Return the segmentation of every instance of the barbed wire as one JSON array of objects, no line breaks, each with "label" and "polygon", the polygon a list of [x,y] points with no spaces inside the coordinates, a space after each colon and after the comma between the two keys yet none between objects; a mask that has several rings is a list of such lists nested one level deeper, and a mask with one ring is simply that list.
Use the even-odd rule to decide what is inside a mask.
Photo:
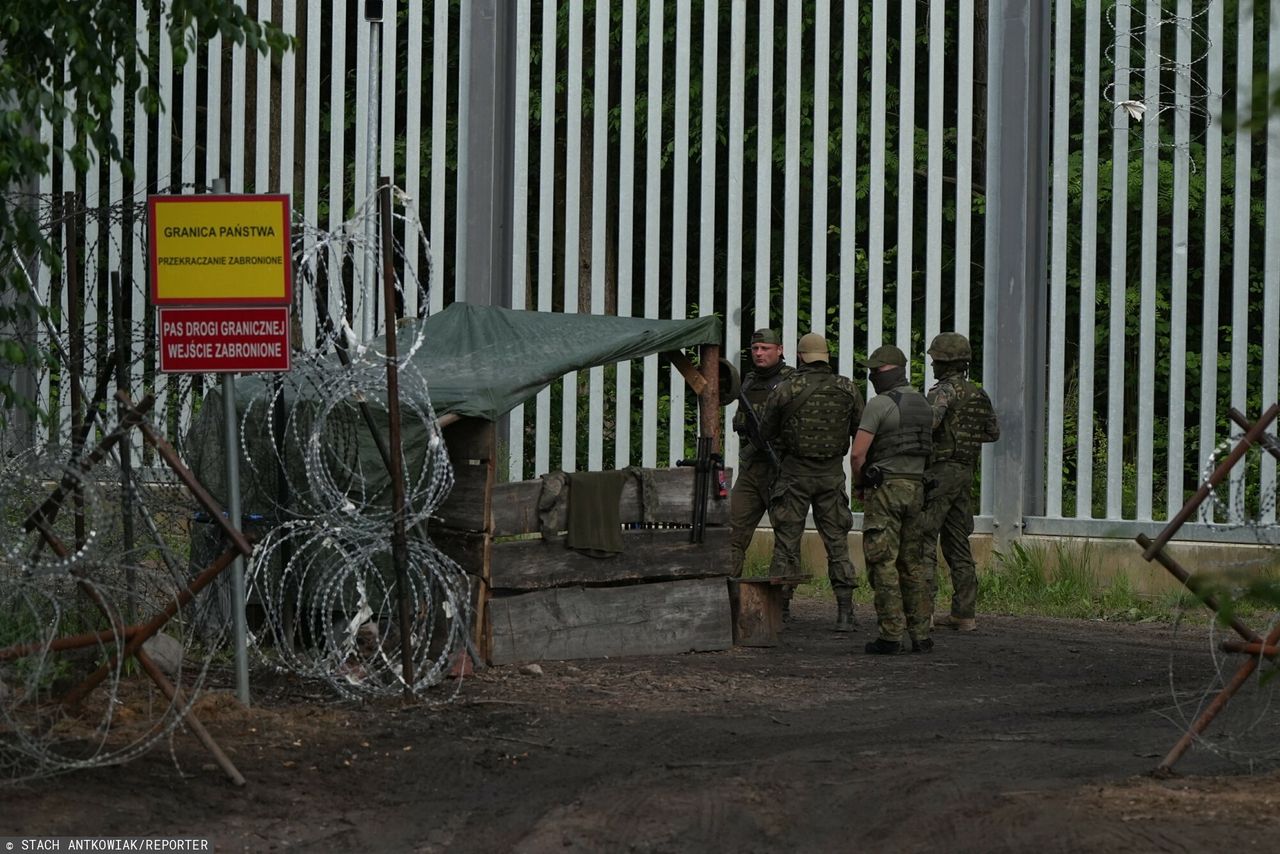
[{"label": "barbed wire", "polygon": [[[1163,8],[1154,26],[1157,33],[1170,28],[1178,32],[1178,36],[1198,51],[1185,62],[1158,52],[1151,70],[1147,68],[1147,36],[1149,28],[1144,15],[1140,17],[1130,10],[1130,23],[1122,29],[1116,25],[1119,5],[1114,5],[1107,10],[1108,21],[1117,38],[1104,47],[1104,56],[1113,65],[1115,78],[1104,87],[1103,97],[1112,107],[1112,130],[1128,130],[1134,122],[1159,123],[1165,113],[1185,114],[1190,120],[1190,135],[1185,143],[1179,142],[1173,133],[1162,131],[1156,135],[1160,147],[1177,149],[1189,154],[1191,142],[1203,135],[1213,118],[1209,105],[1214,93],[1196,67],[1208,57],[1212,43],[1202,22],[1208,10],[1207,5],[1189,15],[1181,15]],[[1120,64],[1117,59],[1121,45],[1129,50],[1129,61]],[[1124,81],[1125,97],[1117,97],[1117,81]],[[1190,158],[1192,170],[1198,168],[1194,158]]]},{"label": "barbed wire", "polygon": [[[412,690],[424,702],[450,701],[462,682],[444,697],[426,692],[443,681],[469,644],[472,593],[467,575],[426,537],[426,520],[452,488],[453,474],[425,377],[412,362],[424,343],[420,324],[405,324],[396,359],[403,441],[401,459],[385,460],[388,416],[386,339],[357,340],[347,293],[380,293],[381,270],[374,264],[375,282],[365,281],[364,253],[381,248],[368,242],[369,218],[378,215],[377,198],[370,197],[353,218],[330,233],[295,219],[293,249],[297,278],[293,316],[315,318],[313,344],[294,351],[289,373],[241,377],[236,398],[246,525],[261,540],[247,567],[248,599],[260,618],[249,638],[256,662],[329,683],[344,698]],[[63,283],[44,290],[37,270],[27,277],[47,310],[38,334],[53,357],[30,372],[51,417],[33,442],[10,427],[0,439],[0,650],[23,652],[0,660],[0,777],[13,781],[130,760],[173,734],[231,639],[230,583],[224,575],[148,645],[154,659],[167,661],[183,691],[181,704],[169,701],[133,678],[137,663],[121,657],[130,620],[168,605],[226,545],[200,507],[149,459],[125,479],[120,454],[114,450],[88,471],[79,470],[71,447],[69,406],[71,331],[58,307]],[[212,494],[226,499],[220,391],[207,375],[156,375],[149,364],[143,377],[154,383],[160,399],[154,421]],[[145,241],[145,208],[128,201],[79,214],[101,217],[101,228],[80,230],[85,259],[81,300],[107,312],[87,320],[83,340],[86,364],[99,366],[117,345],[112,313],[137,304],[146,281],[139,275],[118,294],[102,293],[105,272],[97,266],[108,253],[87,237],[110,243],[120,258],[131,241]],[[411,199],[393,189],[394,254],[394,284],[400,301],[411,287],[428,303],[431,249]],[[390,546],[396,508],[391,507],[390,465],[398,466],[405,479],[410,624],[399,626],[399,595]],[[69,550],[63,558],[51,553],[22,523],[59,482],[69,494],[50,530]],[[109,677],[76,708],[57,702],[93,666],[114,660]],[[155,351],[145,314],[126,323],[124,338],[130,357]],[[110,405],[101,402],[86,415],[98,422],[88,433],[89,445],[105,435]],[[400,651],[402,638],[413,644],[413,680],[405,680]],[[93,635],[87,648],[63,650],[57,639],[79,634]],[[116,226],[130,223],[133,233],[126,241]],[[85,370],[82,386],[92,385],[93,371]]]},{"label": "barbed wire", "polygon": [[[1196,575],[1199,580],[1233,611],[1251,605],[1246,622],[1263,638],[1280,623],[1280,605],[1255,596],[1259,584],[1280,580],[1280,526],[1276,521],[1276,486],[1259,483],[1256,492],[1231,485],[1230,479],[1209,492],[1203,518],[1219,530],[1245,532],[1238,540],[1252,540],[1257,546],[1250,558],[1237,554],[1230,563]],[[1235,676],[1245,659],[1241,654],[1223,652],[1222,642],[1242,639],[1219,619],[1205,620],[1206,608],[1195,596],[1182,596],[1175,607],[1172,634],[1176,637],[1187,636],[1207,645],[1207,662],[1188,662],[1176,643],[1168,662],[1168,681],[1174,704],[1164,715],[1185,732]],[[1209,727],[1195,739],[1199,747],[1251,770],[1274,766],[1280,758],[1280,742],[1276,741],[1278,672],[1275,662],[1260,655],[1258,668],[1218,713]],[[1206,461],[1201,483],[1207,482],[1222,460],[1244,438],[1242,432],[1222,440]],[[1234,471],[1247,472],[1260,469],[1266,450],[1254,444],[1236,464]]]}]

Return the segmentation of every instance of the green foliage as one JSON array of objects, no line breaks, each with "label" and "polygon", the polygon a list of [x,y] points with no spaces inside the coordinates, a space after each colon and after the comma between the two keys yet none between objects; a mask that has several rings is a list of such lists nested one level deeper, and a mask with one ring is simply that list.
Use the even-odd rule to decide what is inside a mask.
[{"label": "green foliage", "polygon": [[1031,614],[1046,616],[1131,621],[1169,618],[1172,613],[1166,601],[1138,595],[1122,572],[1109,581],[1103,581],[1097,562],[1097,556],[1089,544],[1057,543],[1052,546],[1014,544],[1008,553],[996,555],[993,565],[979,573],[978,608],[980,612]]},{"label": "green foliage", "polygon": [[[140,45],[137,36],[135,0],[104,0],[48,3],[41,0],[3,0],[0,4],[0,39],[5,43],[0,59],[0,243],[25,264],[38,260],[56,271],[62,261],[31,207],[14,194],[30,192],[34,181],[49,172],[50,159],[68,158],[78,171],[86,171],[95,158],[105,163],[118,163],[128,180],[135,168],[121,147],[122,128],[112,126],[115,87],[136,94],[148,113],[164,109],[154,88],[142,85],[142,70],[149,69],[148,80],[157,79],[159,45]],[[273,24],[262,24],[247,15],[241,5],[211,0],[141,0],[153,26],[163,20],[168,28],[175,64],[180,64],[215,32],[227,43],[244,44],[249,50],[277,54],[291,48],[293,40]],[[0,302],[0,327],[6,327],[0,358],[10,368],[44,358],[31,335],[14,334],[15,329],[32,329],[42,313],[19,266],[4,258],[0,286],[8,298]],[[57,128],[68,122],[74,131],[74,142],[68,145],[55,134],[53,142],[42,141],[37,132],[41,118]],[[7,380],[0,381],[0,393],[6,410],[16,404],[32,407]]]}]

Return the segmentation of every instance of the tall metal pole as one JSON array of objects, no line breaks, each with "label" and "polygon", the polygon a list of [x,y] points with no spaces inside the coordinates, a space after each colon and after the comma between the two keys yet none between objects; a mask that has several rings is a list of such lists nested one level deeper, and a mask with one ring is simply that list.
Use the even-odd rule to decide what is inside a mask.
[{"label": "tall metal pole", "polygon": [[983,346],[988,349],[988,382],[1002,426],[1002,437],[993,450],[993,507],[996,549],[1006,549],[1021,535],[1025,516],[1042,512],[1044,471],[1043,437],[1047,252],[1049,134],[1049,16],[1044,4],[1013,0],[991,0],[989,17],[987,193],[985,298],[995,325],[987,327]]},{"label": "tall metal pole", "polygon": [[[224,446],[226,457],[226,477],[228,522],[237,532],[242,531],[242,517],[239,464],[239,443],[235,375],[223,372],[220,376],[224,421]],[[232,607],[238,699],[246,708],[250,703],[247,648],[246,597],[245,565],[243,556],[237,554],[232,567]],[[220,177],[212,181],[213,192],[221,194],[226,192],[226,180]]]},{"label": "tall metal pole", "polygon": [[405,699],[411,698],[415,679],[413,654],[411,592],[408,583],[408,554],[406,530],[407,507],[405,501],[406,488],[402,462],[401,421],[398,381],[398,356],[395,317],[395,287],[390,178],[385,178],[379,193],[379,203],[383,257],[384,300],[386,308],[385,354],[387,375],[388,467],[392,488],[392,554],[398,594],[402,672]]},{"label": "tall metal pole", "polygon": [[[369,48],[368,105],[366,130],[366,159],[364,199],[372,202],[377,186],[381,107],[380,102],[381,93],[383,0],[366,0],[364,16],[370,27]],[[375,328],[375,313],[377,295],[378,245],[376,239],[376,206],[367,211],[364,230],[364,274],[362,284],[364,290],[361,317],[352,319],[360,325],[361,342],[367,342],[373,337]],[[394,309],[387,309],[388,316]]]},{"label": "tall metal pole", "polygon": [[455,268],[457,298],[475,304],[511,307],[511,269],[514,151],[515,4],[506,0],[472,0],[463,4],[460,16],[458,189],[457,220],[458,233]]}]

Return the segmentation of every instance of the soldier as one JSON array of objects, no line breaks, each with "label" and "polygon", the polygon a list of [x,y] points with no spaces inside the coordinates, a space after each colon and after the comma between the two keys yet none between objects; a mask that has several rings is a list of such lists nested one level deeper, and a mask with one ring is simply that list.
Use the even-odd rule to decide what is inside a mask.
[{"label": "soldier", "polygon": [[799,564],[800,544],[810,506],[828,558],[828,574],[837,602],[836,631],[851,631],[854,627],[852,595],[856,582],[848,552],[848,535],[853,523],[842,460],[863,412],[862,396],[851,380],[833,373],[827,342],[822,336],[811,332],[800,339],[798,347],[799,368],[769,395],[761,421],[765,439],[778,439],[781,467],[771,493],[770,511],[775,537],[771,574],[785,574]]},{"label": "soldier", "polygon": [[972,488],[975,468],[979,459],[982,444],[999,439],[999,426],[988,395],[966,376],[972,353],[968,339],[959,333],[950,332],[937,335],[928,349],[937,381],[926,396],[933,409],[933,455],[925,476],[926,492],[923,520],[924,552],[929,581],[928,604],[932,610],[936,593],[937,542],[940,533],[943,555],[949,568],[954,591],[949,615],[936,623],[961,631],[976,630],[975,610],[977,591],[976,569],[968,540],[973,531]]},{"label": "soldier", "polygon": [[[732,576],[742,576],[746,552],[758,523],[768,508],[770,488],[777,474],[777,467],[771,459],[771,449],[763,445],[761,436],[751,437],[750,418],[741,402],[733,422],[733,428],[743,439],[740,450],[739,463],[730,497],[730,511]],[[754,367],[742,381],[740,398],[746,397],[758,421],[770,392],[795,370],[785,363],[781,337],[777,331],[768,328],[755,330],[751,340],[751,359]]]},{"label": "soldier", "polygon": [[877,394],[866,406],[851,452],[851,469],[864,505],[863,550],[874,594],[880,635],[864,647],[869,654],[896,654],[903,651],[903,633],[910,635],[913,652],[930,653],[934,644],[928,633],[931,610],[925,600],[928,590],[921,543],[921,514],[923,507],[923,475],[932,445],[932,411],[924,396],[907,383],[905,355],[899,348],[886,344],[873,352],[867,362],[870,380]]}]

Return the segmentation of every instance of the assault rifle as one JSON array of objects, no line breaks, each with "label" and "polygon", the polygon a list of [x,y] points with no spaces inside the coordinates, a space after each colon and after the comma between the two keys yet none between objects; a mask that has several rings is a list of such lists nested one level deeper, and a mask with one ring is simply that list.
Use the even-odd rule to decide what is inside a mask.
[{"label": "assault rifle", "polygon": [[706,522],[707,504],[711,489],[711,476],[723,471],[723,458],[720,454],[712,452],[712,438],[707,436],[699,436],[697,440],[697,457],[692,460],[678,460],[676,466],[695,468],[692,525],[690,543],[702,543]]},{"label": "assault rifle", "polygon": [[739,403],[739,410],[743,415],[746,428],[745,434],[752,446],[766,454],[771,464],[777,469],[780,465],[780,461],[771,445],[764,436],[762,425],[754,408],[746,396],[744,389],[740,388],[738,397]]}]

